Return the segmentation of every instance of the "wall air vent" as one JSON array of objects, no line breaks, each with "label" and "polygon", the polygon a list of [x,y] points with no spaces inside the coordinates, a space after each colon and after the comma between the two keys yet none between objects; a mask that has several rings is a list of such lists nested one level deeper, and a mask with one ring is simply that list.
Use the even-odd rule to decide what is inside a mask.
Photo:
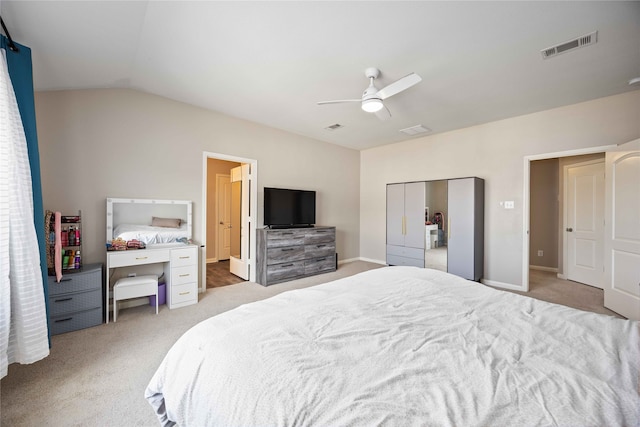
[{"label": "wall air vent", "polygon": [[425,127],[425,126],[421,125],[418,125],[410,127],[403,129],[401,129],[400,132],[404,133],[411,136],[420,134],[425,133],[431,132],[431,129]]},{"label": "wall air vent", "polygon": [[331,125],[324,128],[325,130],[332,131],[339,129],[345,126],[336,123],[336,124]]},{"label": "wall air vent", "polygon": [[587,34],[566,42],[541,50],[541,54],[544,60],[554,56],[582,47],[594,44],[597,42],[597,36],[598,32],[594,30],[594,32]]}]

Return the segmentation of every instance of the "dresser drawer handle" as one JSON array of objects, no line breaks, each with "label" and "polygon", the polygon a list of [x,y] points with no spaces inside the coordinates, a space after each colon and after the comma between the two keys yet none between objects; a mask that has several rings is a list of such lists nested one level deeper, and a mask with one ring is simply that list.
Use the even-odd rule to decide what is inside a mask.
[{"label": "dresser drawer handle", "polygon": [[68,321],[73,319],[73,317],[71,317],[63,319],[55,320],[55,323],[58,323]]},{"label": "dresser drawer handle", "polygon": [[280,234],[284,235],[291,235],[294,233],[292,232],[284,232]]},{"label": "dresser drawer handle", "polygon": [[144,260],[148,258],[147,256],[143,257],[136,257],[136,260]]},{"label": "dresser drawer handle", "polygon": [[74,298],[70,297],[68,298],[60,299],[53,301],[57,303],[58,302],[60,302],[69,301],[73,299]]},{"label": "dresser drawer handle", "polygon": [[281,267],[291,267],[295,264],[284,264],[286,265],[282,265]]},{"label": "dresser drawer handle", "polygon": [[72,279],[70,278],[64,278],[59,281],[61,282],[65,282],[72,281]]},{"label": "dresser drawer handle", "polygon": [[327,246],[324,244],[320,245],[317,245],[317,248],[321,248]]},{"label": "dresser drawer handle", "polygon": [[327,230],[317,230],[314,232],[319,233],[326,233],[329,231]]},{"label": "dresser drawer handle", "polygon": [[180,292],[179,295],[187,295],[191,292],[189,291],[185,292]]},{"label": "dresser drawer handle", "polygon": [[180,256],[179,259],[188,259],[191,257],[189,256]]},{"label": "dresser drawer handle", "polygon": [[285,248],[281,249],[281,251],[292,251],[295,249],[293,248]]},{"label": "dresser drawer handle", "polygon": [[178,276],[180,277],[187,277],[191,275],[188,273],[186,274],[182,274]]}]

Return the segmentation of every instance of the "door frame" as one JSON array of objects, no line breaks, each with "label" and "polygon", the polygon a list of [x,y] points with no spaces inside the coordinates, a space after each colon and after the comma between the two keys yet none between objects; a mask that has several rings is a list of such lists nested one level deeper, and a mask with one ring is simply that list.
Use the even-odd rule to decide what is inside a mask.
[{"label": "door frame", "polygon": [[[567,189],[569,184],[569,179],[568,172],[570,168],[586,166],[597,164],[602,164],[603,170],[604,168],[605,161],[603,157],[602,159],[595,159],[563,166],[563,184],[564,188],[563,197],[563,207],[562,230],[566,230],[568,226],[568,218],[569,214],[568,209],[568,193]],[[566,279],[568,278],[568,262],[569,256],[568,252],[569,248],[568,241],[568,236],[566,232],[563,232],[563,266],[562,274],[558,274],[559,278]],[[604,227],[603,229],[602,241],[604,246]],[[599,286],[605,286],[602,282]],[[604,279],[604,271],[602,277]]]},{"label": "door frame", "polygon": [[[257,213],[258,185],[258,160],[219,153],[204,151],[202,159],[203,163],[202,170],[202,196],[201,200],[202,210],[202,223],[201,238],[201,255],[206,256],[205,246],[207,233],[207,189],[208,185],[207,178],[207,167],[209,158],[246,164],[250,164],[252,184],[250,190],[250,210],[249,219],[251,226],[249,233],[249,260],[248,258],[250,273],[249,280],[255,283],[256,277],[256,230],[258,211]],[[201,262],[201,284],[199,292],[206,292],[206,262]]]},{"label": "door frame", "polygon": [[530,240],[529,236],[530,224],[530,165],[532,161],[574,156],[590,154],[603,153],[618,146],[615,144],[586,148],[524,156],[523,163],[523,171],[524,175],[523,184],[523,219],[522,240],[523,244],[522,253],[522,287],[513,287],[513,289],[529,292],[529,248]]},{"label": "door frame", "polygon": [[[218,226],[220,222],[220,204],[219,206],[220,198],[219,192],[220,188],[220,180],[223,178],[227,178],[230,180],[230,174],[222,174],[216,173],[216,195],[215,218],[215,222],[216,226]],[[215,262],[219,262],[221,257],[220,256],[221,240],[222,242],[223,238],[219,232],[220,227],[217,227],[216,238]]]}]

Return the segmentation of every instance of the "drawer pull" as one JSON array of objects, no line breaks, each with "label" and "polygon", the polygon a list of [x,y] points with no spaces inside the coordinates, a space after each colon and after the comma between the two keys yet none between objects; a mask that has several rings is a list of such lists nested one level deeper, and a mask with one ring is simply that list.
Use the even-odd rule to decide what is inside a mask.
[{"label": "drawer pull", "polygon": [[281,249],[281,251],[292,251],[295,249],[293,248],[285,248]]},{"label": "drawer pull", "polygon": [[72,281],[72,279],[70,278],[64,278],[59,281],[61,282],[65,282]]},{"label": "drawer pull", "polygon": [[55,320],[55,323],[58,323],[68,321],[73,319],[73,317],[70,317],[68,318]]},{"label": "drawer pull", "polygon": [[284,235],[291,235],[294,233],[292,232],[284,232],[280,234]]},{"label": "drawer pull", "polygon": [[180,277],[187,277],[191,274],[188,273],[186,274],[182,274],[178,276]]},{"label": "drawer pull", "polygon": [[191,292],[189,291],[185,292],[180,292],[179,295],[187,295]]},{"label": "drawer pull", "polygon": [[191,257],[189,256],[180,256],[179,259],[188,259]]},{"label": "drawer pull", "polygon": [[70,297],[68,298],[60,299],[53,301],[57,303],[58,302],[60,302],[69,301],[73,299],[74,298]]},{"label": "drawer pull", "polygon": [[319,233],[326,233],[329,231],[325,230],[317,230],[314,232]]},{"label": "drawer pull", "polygon": [[321,248],[327,246],[324,244],[320,245],[317,245],[317,248]]},{"label": "drawer pull", "polygon": [[291,267],[295,264],[284,264],[286,265],[282,265],[281,267]]},{"label": "drawer pull", "polygon": [[136,260],[144,260],[148,258],[147,256],[143,257],[136,257]]}]

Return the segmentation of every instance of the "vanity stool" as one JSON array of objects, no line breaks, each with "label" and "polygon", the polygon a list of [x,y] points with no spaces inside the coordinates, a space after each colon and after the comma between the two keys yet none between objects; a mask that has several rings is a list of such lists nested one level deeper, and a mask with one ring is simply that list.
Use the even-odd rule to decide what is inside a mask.
[{"label": "vanity stool", "polygon": [[[117,301],[127,299],[148,296],[155,296],[157,302],[158,292],[158,279],[157,275],[142,275],[144,276],[127,277],[119,279],[113,287],[113,320],[116,321],[117,313]],[[158,313],[158,306],[156,303],[156,316]]]}]

